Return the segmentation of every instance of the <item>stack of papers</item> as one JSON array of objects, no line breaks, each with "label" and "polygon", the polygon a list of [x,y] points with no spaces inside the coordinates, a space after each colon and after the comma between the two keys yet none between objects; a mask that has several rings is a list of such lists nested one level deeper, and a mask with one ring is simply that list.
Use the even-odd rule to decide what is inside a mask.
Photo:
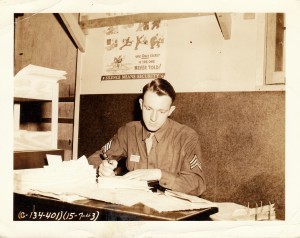
[{"label": "stack of papers", "polygon": [[15,75],[14,82],[14,97],[28,98],[37,99],[52,100],[52,93],[53,83],[57,83],[59,80],[66,79],[65,75],[67,75],[65,71],[48,68],[34,65],[30,64],[22,69]]},{"label": "stack of papers", "polygon": [[39,169],[14,170],[14,191],[18,193],[27,194],[39,194],[59,199],[64,201],[71,202],[78,199],[88,198],[121,205],[130,206],[141,203],[159,212],[200,209],[203,208],[214,207],[214,204],[206,200],[194,196],[167,190],[165,194],[152,192],[149,187],[147,181],[130,180],[121,176],[109,177],[99,177],[96,184],[96,171],[88,162],[85,155],[77,160],[62,162],[59,156],[52,155],[47,157],[49,166]]},{"label": "stack of papers", "polygon": [[149,191],[149,187],[147,181],[134,180],[130,179],[123,178],[122,176],[116,176],[112,177],[99,177],[98,179],[98,183],[97,185],[99,189],[136,189]]},{"label": "stack of papers", "polygon": [[66,72],[62,70],[58,70],[40,66],[29,64],[29,65],[20,70],[15,76],[16,81],[17,80],[22,79],[22,80],[43,79],[57,80],[62,79],[66,79],[65,74],[66,76]]},{"label": "stack of papers", "polygon": [[[33,191],[50,192],[55,192],[56,195],[62,194],[67,192],[69,188],[72,190],[77,187],[86,184],[90,184],[95,182],[95,170],[92,165],[89,165],[85,157],[80,158],[77,160],[66,161],[62,161],[61,156],[53,155],[47,155],[52,159],[48,159],[49,166],[44,166],[44,168],[34,169],[14,170],[14,191],[20,193],[26,194],[27,193],[32,193]],[[55,162],[51,161],[54,160]]]},{"label": "stack of papers", "polygon": [[52,140],[52,132],[50,131],[35,131],[19,130],[15,130],[14,133],[14,151],[35,150],[45,150],[51,148]]}]

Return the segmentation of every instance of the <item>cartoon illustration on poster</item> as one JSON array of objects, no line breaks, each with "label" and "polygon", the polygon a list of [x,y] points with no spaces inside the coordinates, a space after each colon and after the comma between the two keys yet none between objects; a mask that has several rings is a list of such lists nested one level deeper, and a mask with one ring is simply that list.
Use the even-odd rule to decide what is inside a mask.
[{"label": "cartoon illustration on poster", "polygon": [[101,80],[112,80],[135,79],[149,79],[161,77],[164,77],[165,73],[166,35],[166,21],[155,20],[153,21],[146,22],[124,25],[110,26],[105,29],[105,42],[103,75],[102,75]]}]

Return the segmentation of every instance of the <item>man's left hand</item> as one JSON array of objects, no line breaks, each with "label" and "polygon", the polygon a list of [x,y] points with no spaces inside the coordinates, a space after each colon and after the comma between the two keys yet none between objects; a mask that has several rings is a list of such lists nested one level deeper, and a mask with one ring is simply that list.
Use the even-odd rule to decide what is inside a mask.
[{"label": "man's left hand", "polygon": [[161,170],[159,169],[139,169],[129,172],[122,177],[129,179],[144,180],[148,181],[153,180],[160,180],[161,178]]}]

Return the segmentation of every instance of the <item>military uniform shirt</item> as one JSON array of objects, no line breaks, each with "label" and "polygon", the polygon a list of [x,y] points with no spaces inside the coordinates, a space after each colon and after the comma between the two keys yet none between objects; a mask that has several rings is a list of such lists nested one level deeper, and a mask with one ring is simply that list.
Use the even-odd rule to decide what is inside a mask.
[{"label": "military uniform shirt", "polygon": [[203,169],[199,139],[198,134],[192,129],[184,125],[174,121],[168,118],[161,128],[154,133],[152,148],[148,155],[147,152],[145,141],[149,133],[140,121],[133,121],[120,128],[110,141],[94,154],[88,158],[90,162],[96,158],[99,160],[100,153],[105,153],[109,159],[119,160],[126,157],[126,164],[128,171],[139,169],[161,169],[162,176],[159,182],[161,186],[169,189],[194,195],[199,195],[203,193],[206,188]]}]

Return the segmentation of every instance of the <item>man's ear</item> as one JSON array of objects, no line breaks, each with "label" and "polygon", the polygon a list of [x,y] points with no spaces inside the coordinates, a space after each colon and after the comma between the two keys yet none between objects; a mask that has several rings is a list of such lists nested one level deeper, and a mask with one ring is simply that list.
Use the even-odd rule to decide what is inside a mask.
[{"label": "man's ear", "polygon": [[171,105],[168,116],[170,116],[176,108],[174,105],[172,107]]},{"label": "man's ear", "polygon": [[140,108],[142,111],[143,105],[143,99],[141,98],[139,100]]}]

